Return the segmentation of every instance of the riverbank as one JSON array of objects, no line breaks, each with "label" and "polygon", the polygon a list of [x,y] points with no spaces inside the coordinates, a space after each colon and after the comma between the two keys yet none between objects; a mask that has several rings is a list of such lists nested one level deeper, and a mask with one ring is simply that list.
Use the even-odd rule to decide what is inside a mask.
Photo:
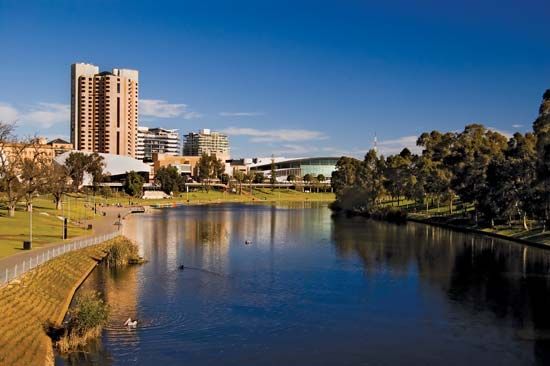
[{"label": "riverbank", "polygon": [[251,192],[243,187],[243,194],[218,191],[214,190],[206,191],[195,191],[187,193],[180,193],[173,197],[164,199],[149,199],[133,198],[128,196],[110,197],[104,200],[105,204],[114,205],[139,205],[148,206],[177,204],[178,205],[191,205],[217,203],[262,202],[304,202],[311,201],[332,202],[335,198],[335,194],[328,192],[302,192],[290,189],[279,189],[271,190],[270,188],[254,189]]},{"label": "riverbank", "polygon": [[[66,197],[63,209],[57,210],[51,196],[46,195],[34,198],[32,217],[32,238],[34,248],[44,247],[61,240],[63,231],[63,216],[69,218],[68,233],[68,240],[95,234],[93,230],[87,230],[87,224],[100,215],[95,215],[91,205],[87,201],[85,195],[73,195]],[[9,217],[5,208],[0,206],[0,258],[16,254],[22,250],[22,241],[30,239],[30,213],[26,211],[26,207],[23,202],[17,208],[14,217]]]},{"label": "riverbank", "polygon": [[550,232],[544,231],[542,227],[538,227],[528,230],[523,229],[521,226],[517,225],[511,227],[507,226],[483,227],[479,227],[468,223],[464,223],[464,220],[457,220],[450,216],[430,216],[415,214],[408,214],[407,219],[409,221],[446,228],[452,230],[483,235],[531,246],[546,249],[550,249]]},{"label": "riverbank", "polygon": [[[304,202],[315,201],[330,202],[334,200],[334,193],[309,193],[286,189],[253,189],[251,193],[243,187],[243,194],[215,191],[197,191],[179,194],[178,196],[166,199],[148,200],[130,197],[122,194],[111,197],[96,196],[93,200],[88,196],[75,194],[66,199],[63,210],[56,210],[51,197],[43,196],[35,199],[33,217],[33,256],[38,253],[37,249],[50,249],[67,242],[61,240],[62,228],[62,221],[59,217],[64,215],[70,218],[68,234],[70,240],[89,236],[102,234],[104,226],[109,226],[108,230],[112,231],[112,225],[119,213],[124,217],[127,213],[125,207],[131,205],[159,207],[169,207],[185,205],[196,205],[217,203],[278,202]],[[27,255],[29,251],[22,251],[22,242],[29,239],[29,213],[24,211],[24,207],[20,206],[13,218],[7,217],[5,213],[0,210],[0,259],[9,258],[15,255]],[[92,224],[92,229],[88,231],[87,226]],[[0,271],[4,268],[0,260]],[[98,214],[93,213],[96,205]]]},{"label": "riverbank", "polygon": [[0,308],[2,312],[0,319],[0,365],[52,365],[54,361],[52,341],[46,333],[45,324],[61,325],[75,292],[82,283],[102,259],[107,255],[109,247],[122,238],[118,237],[109,241],[93,246],[67,253],[51,260],[28,272],[19,279],[0,289]]}]

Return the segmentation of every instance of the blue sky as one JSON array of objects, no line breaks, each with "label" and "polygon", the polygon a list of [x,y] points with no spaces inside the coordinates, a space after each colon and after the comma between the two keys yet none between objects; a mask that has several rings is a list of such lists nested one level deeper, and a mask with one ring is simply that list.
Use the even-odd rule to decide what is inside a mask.
[{"label": "blue sky", "polygon": [[527,131],[536,117],[542,94],[550,85],[550,38],[547,31],[550,4],[547,0],[453,1],[438,0],[348,1],[114,1],[32,1],[0,0],[0,120],[17,122],[20,133],[67,137],[69,128],[70,63],[91,62],[106,71],[116,67],[139,69],[140,73],[141,125],[178,128],[183,132],[206,128],[229,132],[234,157],[279,155],[283,156],[362,155],[372,144],[374,133],[378,135],[380,149],[387,154],[396,152],[404,146],[414,146],[415,136],[427,130],[461,130],[466,123],[478,122],[504,132]]}]

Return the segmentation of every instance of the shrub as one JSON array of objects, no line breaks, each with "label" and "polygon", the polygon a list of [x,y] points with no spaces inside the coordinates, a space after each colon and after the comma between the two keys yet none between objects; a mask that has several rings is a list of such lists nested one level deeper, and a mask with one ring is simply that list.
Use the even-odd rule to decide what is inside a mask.
[{"label": "shrub", "polygon": [[136,244],[126,238],[119,238],[109,247],[107,260],[109,265],[114,266],[120,266],[125,265],[131,263],[138,263],[142,261],[140,257],[138,252],[138,248]]},{"label": "shrub", "polygon": [[74,306],[68,312],[68,321],[65,333],[56,343],[57,348],[63,353],[77,349],[85,345],[89,339],[94,338],[100,335],[102,329],[108,318],[109,309],[107,304],[100,298],[98,293],[92,292],[86,292],[76,298]]}]

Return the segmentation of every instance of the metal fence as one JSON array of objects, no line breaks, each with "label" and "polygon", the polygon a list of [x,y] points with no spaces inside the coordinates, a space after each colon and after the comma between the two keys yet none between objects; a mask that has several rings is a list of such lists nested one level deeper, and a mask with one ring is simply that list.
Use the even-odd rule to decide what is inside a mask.
[{"label": "metal fence", "polygon": [[1,280],[0,285],[5,284],[23,275],[28,271],[37,267],[54,258],[71,251],[77,250],[104,242],[120,235],[120,232],[116,231],[111,233],[74,241],[48,249],[42,249],[40,253],[22,258],[20,262],[8,268],[3,269],[4,273],[0,272]]}]

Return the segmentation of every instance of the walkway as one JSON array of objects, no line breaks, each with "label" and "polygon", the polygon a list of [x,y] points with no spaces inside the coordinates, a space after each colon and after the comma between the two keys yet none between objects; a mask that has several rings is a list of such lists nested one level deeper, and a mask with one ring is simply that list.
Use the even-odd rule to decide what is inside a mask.
[{"label": "walkway", "polygon": [[89,224],[89,223],[93,225],[93,235],[82,236],[59,242],[45,245],[39,248],[27,251],[22,251],[16,254],[0,259],[0,285],[4,282],[3,279],[4,274],[7,270],[11,271],[15,266],[25,262],[32,258],[33,259],[42,256],[43,254],[55,249],[60,248],[69,243],[75,242],[84,239],[108,234],[118,230],[117,224],[119,213],[122,218],[124,217],[132,211],[132,207],[103,207],[99,209],[106,214],[105,215],[94,220],[88,220],[85,225]]}]

